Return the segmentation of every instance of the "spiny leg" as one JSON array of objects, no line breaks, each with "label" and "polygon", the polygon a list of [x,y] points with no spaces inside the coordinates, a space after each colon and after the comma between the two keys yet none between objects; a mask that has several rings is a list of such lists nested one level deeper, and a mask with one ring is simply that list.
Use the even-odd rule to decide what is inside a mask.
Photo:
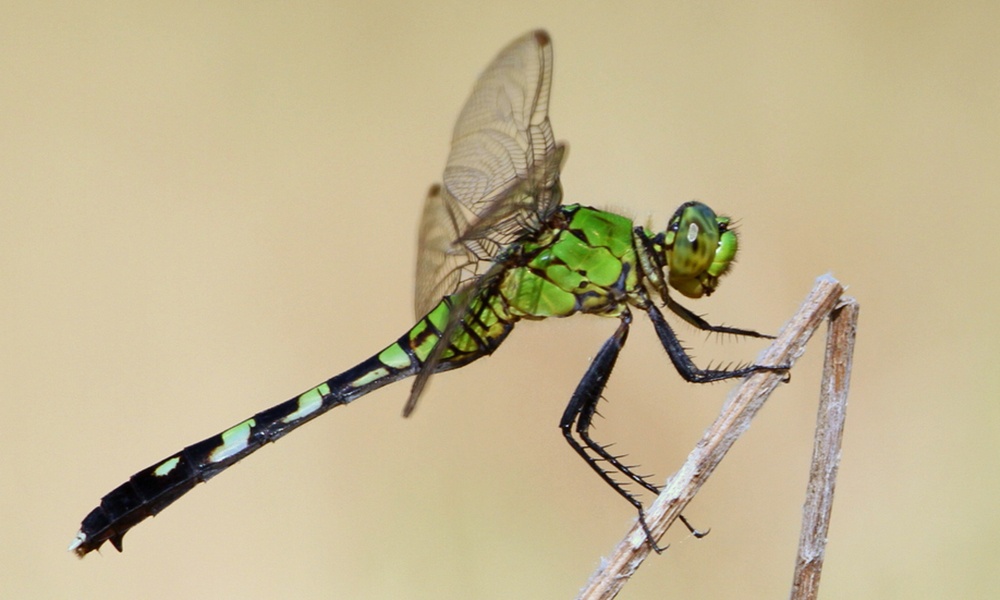
[{"label": "spiny leg", "polygon": [[[641,527],[654,550],[661,553],[662,549],[656,544],[646,520],[641,502],[612,476],[613,471],[602,468],[598,460],[603,460],[634,482],[656,494],[661,490],[637,474],[603,446],[592,439],[589,430],[599,401],[621,350],[627,338],[632,315],[626,311],[617,330],[603,345],[574,392],[559,424],[566,441],[604,481],[637,509]],[[788,367],[755,365],[731,369],[701,369],[697,367],[655,305],[647,300],[644,307],[649,314],[660,341],[680,375],[688,382],[703,383],[745,376],[758,371],[785,371]],[[680,316],[697,327],[709,331],[756,337],[771,337],[748,330],[712,325],[672,300],[667,305]],[[702,537],[708,533],[697,530],[681,515],[680,520],[695,537]],[[574,428],[586,447],[573,437]],[[589,448],[598,458],[588,453]]]},{"label": "spiny leg", "polygon": [[638,513],[641,526],[652,548],[659,554],[664,549],[658,546],[647,523],[641,502],[612,477],[611,472],[601,467],[598,462],[573,436],[573,423],[577,422],[577,431],[584,440],[588,447],[626,476],[654,492],[658,492],[657,488],[633,472],[602,446],[594,442],[586,433],[616,360],[627,338],[631,316],[626,311],[617,330],[605,343],[597,354],[571,398],[560,422],[560,427],[567,442],[604,481],[630,503],[634,506]]},{"label": "spiny leg", "polygon": [[[787,371],[788,366],[751,365],[734,369],[701,369],[696,366],[661,313],[652,302],[648,302],[646,308],[659,338],[679,374],[687,381],[697,383],[704,383],[745,376],[760,371]],[[749,337],[774,339],[774,336],[759,333],[755,331],[725,326],[712,325],[702,318],[668,296],[666,300],[666,306],[685,321],[701,330],[716,333],[724,333]],[[678,517],[694,537],[702,538],[710,531],[700,531],[694,528],[682,514]],[[639,481],[644,487],[646,482]]]},{"label": "spiny leg", "polygon": [[[576,431],[584,441],[589,448],[627,477],[652,493],[658,495],[662,492],[662,488],[649,482],[646,476],[636,474],[633,470],[637,465],[627,466],[619,461],[625,455],[614,455],[608,452],[609,445],[601,445],[590,437],[589,428],[593,417],[596,413],[596,402],[595,407],[580,412],[576,427]],[[683,515],[679,513],[678,518],[694,537],[701,538],[707,535],[711,530],[702,531],[695,528]],[[622,492],[616,484],[615,489]]]},{"label": "spiny leg", "polygon": [[[598,404],[620,350],[627,338],[628,328],[631,321],[631,314],[626,314],[618,331],[625,331],[617,341],[616,348],[608,348],[618,337],[618,332],[606,343],[578,387],[574,398],[580,397],[581,401],[578,406],[571,401],[563,418],[564,435],[567,427],[576,422],[575,431],[588,447],[602,459],[633,481],[654,494],[661,493],[659,487],[647,481],[644,477],[633,472],[630,467],[619,461],[625,455],[614,455],[607,450],[610,446],[597,443],[590,435],[590,427],[597,412]],[[607,359],[608,365],[606,371],[600,368],[601,354],[606,351],[615,353]],[[575,415],[569,414],[571,406],[575,408]],[[587,380],[593,374],[593,380]],[[571,417],[568,422],[566,417]]]},{"label": "spiny leg", "polygon": [[769,339],[774,339],[774,335],[762,334],[756,331],[724,326],[710,324],[699,315],[677,302],[672,297],[667,296],[665,304],[671,311],[690,324],[701,330],[716,333],[730,334],[739,336]]},{"label": "spiny leg", "polygon": [[[590,426],[597,411],[597,405],[618,355],[628,336],[628,327],[632,320],[631,314],[626,314],[622,324],[595,359],[566,409],[561,425],[564,435],[569,443],[605,481],[638,510],[647,538],[649,533],[642,507],[635,495],[626,490],[584,450],[572,436],[570,428],[576,419],[576,432],[591,450],[621,473],[650,492],[657,495],[662,491],[660,487],[651,483],[647,479],[619,460],[625,455],[617,456],[608,452],[609,445],[598,444],[590,435]],[[677,515],[690,533],[697,538],[705,537],[709,533],[694,528],[684,515]],[[601,362],[607,362],[607,370],[603,374],[593,366]],[[614,356],[602,358],[605,349],[614,352]],[[606,347],[617,339],[617,349]],[[594,380],[588,382],[588,377],[596,371]],[[624,332],[619,335],[624,327]]]},{"label": "spiny leg", "polygon": [[[756,364],[729,369],[702,369],[697,367],[658,308],[651,302],[646,302],[645,308],[653,324],[655,331],[675,368],[686,381],[694,383],[705,383],[746,376],[759,371],[781,372],[789,370],[787,365],[772,366]],[[741,335],[752,335],[756,333],[732,328],[712,326],[686,309],[686,313],[706,325],[706,330],[733,333]],[[680,306],[674,302],[672,306]],[[760,337],[766,337],[759,334],[755,334]]]}]

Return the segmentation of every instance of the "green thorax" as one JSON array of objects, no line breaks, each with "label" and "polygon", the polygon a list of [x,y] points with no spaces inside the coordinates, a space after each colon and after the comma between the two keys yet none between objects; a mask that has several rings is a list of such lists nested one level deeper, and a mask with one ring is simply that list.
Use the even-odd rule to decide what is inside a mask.
[{"label": "green thorax", "polygon": [[[451,367],[490,353],[500,344],[518,320],[569,316],[579,312],[612,316],[620,316],[639,283],[636,253],[633,244],[632,221],[625,217],[579,205],[562,206],[541,230],[508,246],[495,258],[493,266],[481,277],[483,285],[476,289],[458,328],[441,356],[441,362]],[[445,298],[408,333],[408,344],[419,361],[425,360],[438,340],[434,332],[442,332],[449,320],[453,306],[461,304],[460,293]]]},{"label": "green thorax", "polygon": [[506,252],[503,261],[508,267],[496,291],[505,301],[506,307],[512,317],[536,319],[551,317],[566,317],[578,312],[616,316],[624,310],[626,295],[637,286],[636,252],[633,245],[631,220],[618,215],[579,205],[568,205],[560,209],[549,222],[549,227],[533,238],[514,245]]}]

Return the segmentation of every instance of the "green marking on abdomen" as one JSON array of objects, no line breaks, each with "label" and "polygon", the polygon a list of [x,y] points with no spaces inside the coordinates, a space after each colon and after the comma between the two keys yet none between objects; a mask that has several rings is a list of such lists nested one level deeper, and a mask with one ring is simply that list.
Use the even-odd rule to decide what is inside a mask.
[{"label": "green marking on abdomen", "polygon": [[383,350],[378,356],[378,360],[389,367],[396,369],[404,369],[410,366],[410,357],[397,342]]},{"label": "green marking on abdomen", "polygon": [[180,458],[178,457],[174,457],[165,461],[154,470],[153,474],[158,477],[162,477],[168,475],[179,464]]},{"label": "green marking on abdomen", "polygon": [[[450,312],[450,307],[446,301],[442,301],[412,328],[408,335],[410,348],[420,362],[427,360],[440,338],[438,334],[446,328]],[[405,366],[410,366],[408,361]]]},{"label": "green marking on abdomen", "polygon": [[447,302],[442,301],[433,309],[431,311],[426,317],[439,331],[443,331],[447,324],[450,313],[450,308]]},{"label": "green marking on abdomen", "polygon": [[361,387],[388,375],[389,374],[388,369],[381,367],[372,370],[351,382],[350,385],[355,388]]},{"label": "green marking on abdomen", "polygon": [[252,427],[255,427],[255,420],[251,418],[227,430],[221,434],[222,440],[222,444],[213,450],[209,456],[209,461],[214,463],[222,461],[242,451],[247,447]]},{"label": "green marking on abdomen", "polygon": [[323,397],[329,394],[330,390],[328,385],[324,383],[300,395],[297,400],[297,410],[283,418],[281,422],[288,423],[299,420],[320,409],[323,401]]},{"label": "green marking on abdomen", "polygon": [[425,326],[418,331],[415,327],[410,337],[411,347],[418,360],[422,362],[427,360],[440,338],[437,334]]},{"label": "green marking on abdomen", "polygon": [[431,330],[428,320],[433,315],[433,311],[428,316],[421,320],[412,328],[408,334],[408,342],[411,349],[416,355],[417,359],[422,362],[429,356],[430,352],[438,338],[435,332]]}]

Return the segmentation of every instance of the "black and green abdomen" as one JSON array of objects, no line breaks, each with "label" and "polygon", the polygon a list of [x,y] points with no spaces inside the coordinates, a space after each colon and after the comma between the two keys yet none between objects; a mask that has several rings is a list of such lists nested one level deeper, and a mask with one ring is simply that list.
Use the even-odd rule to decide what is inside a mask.
[{"label": "black and green abdomen", "polygon": [[103,498],[100,505],[85,518],[71,548],[81,556],[109,541],[120,551],[123,535],[139,522],[159,512],[198,484],[337,405],[342,405],[390,383],[416,375],[424,369],[438,344],[445,343],[432,370],[441,371],[459,367],[494,352],[520,318],[566,317],[578,311],[612,316],[622,314],[626,294],[638,284],[629,219],[587,207],[567,206],[555,215],[549,228],[511,246],[483,278],[484,286],[463,293],[474,293],[448,340],[442,342],[454,310],[462,310],[462,293],[446,297],[395,342],[360,364],[297,396],[261,412],[220,433],[198,442],[138,473]]}]

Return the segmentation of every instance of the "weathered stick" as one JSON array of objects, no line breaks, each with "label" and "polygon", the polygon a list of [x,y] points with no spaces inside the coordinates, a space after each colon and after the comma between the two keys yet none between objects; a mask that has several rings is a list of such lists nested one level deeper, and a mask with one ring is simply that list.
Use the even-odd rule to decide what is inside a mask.
[{"label": "weathered stick", "polygon": [[803,519],[798,553],[790,596],[790,600],[813,600],[817,597],[831,514],[845,421],[859,306],[853,298],[845,298],[833,312],[828,333],[812,462],[803,513]]},{"label": "weathered stick", "polygon": [[[646,520],[654,537],[659,539],[696,494],[737,439],[746,429],[767,398],[785,377],[783,373],[759,372],[745,379],[731,394],[720,415],[705,433],[683,465],[667,482],[662,492],[646,511]],[[805,345],[822,322],[829,316],[841,297],[844,288],[829,275],[819,278],[800,309],[783,328],[772,344],[758,359],[757,364],[792,366],[805,350]],[[649,553],[651,549],[638,519],[631,529],[594,574],[579,596],[581,600],[603,600],[614,598]]]}]

